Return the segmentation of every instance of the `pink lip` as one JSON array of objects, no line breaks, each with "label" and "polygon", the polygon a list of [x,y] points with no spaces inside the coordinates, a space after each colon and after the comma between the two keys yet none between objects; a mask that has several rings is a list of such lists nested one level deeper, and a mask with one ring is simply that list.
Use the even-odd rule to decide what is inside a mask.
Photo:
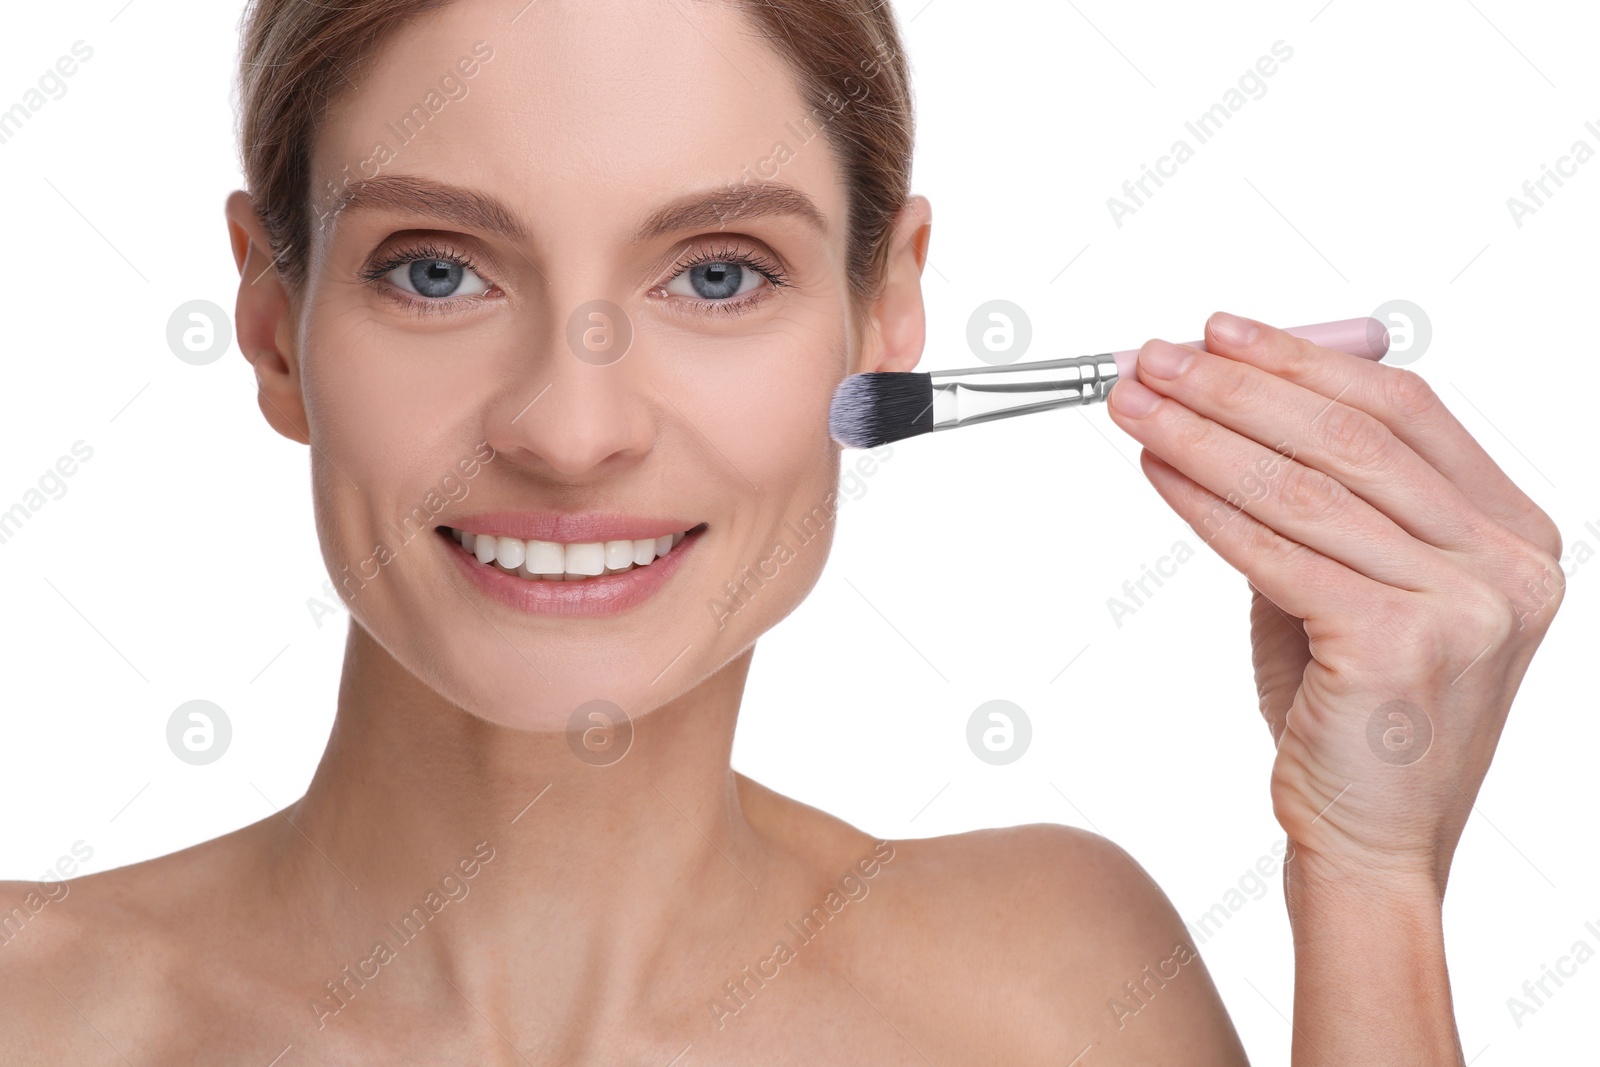
[{"label": "pink lip", "polygon": [[[493,564],[482,564],[455,541],[445,528],[436,531],[444,547],[468,577],[486,595],[516,610],[537,614],[601,616],[617,614],[633,608],[650,598],[671,578],[704,532],[700,528],[688,534],[663,557],[621,573],[588,577],[578,581],[523,578],[503,571]],[[528,539],[531,535],[506,534]],[[642,539],[648,534],[640,533],[636,539]]]},{"label": "pink lip", "polygon": [[453,518],[448,524],[454,528],[480,535],[565,543],[579,543],[618,540],[641,540],[686,531],[698,525],[698,521],[598,513],[568,514],[500,511]]}]

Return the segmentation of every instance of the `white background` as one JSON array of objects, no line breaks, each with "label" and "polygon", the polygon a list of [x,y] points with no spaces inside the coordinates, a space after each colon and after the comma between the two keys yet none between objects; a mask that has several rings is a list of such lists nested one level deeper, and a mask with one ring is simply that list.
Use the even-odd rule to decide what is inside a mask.
[{"label": "white background", "polygon": [[[1600,150],[1592,6],[1462,0],[1199,3],[897,2],[912,60],[919,121],[914,187],[933,201],[927,369],[971,365],[966,320],[987,299],[1015,301],[1032,319],[1031,359],[1136,347],[1152,335],[1189,342],[1218,307],[1286,326],[1365,315],[1392,298],[1415,301],[1432,320],[1433,342],[1412,365],[1563,530],[1571,588],[1559,619],[1528,674],[1456,859],[1444,918],[1466,1057],[1476,1066],[1591,1061],[1600,961],[1586,964],[1519,1028],[1506,1001],[1581,940],[1600,951],[1600,865],[1593,848],[1596,700],[1592,680],[1600,567],[1600,499],[1595,480],[1595,228],[1600,161],[1589,162],[1518,228],[1506,201],[1581,138]],[[193,298],[232,308],[237,283],[222,215],[224,195],[239,185],[229,100],[241,3],[95,2],[12,6],[0,44],[0,109],[12,105],[80,38],[95,54],[0,152],[6,300],[0,511],[12,505],[80,438],[94,455],[0,552],[5,714],[0,754],[0,878],[35,878],[81,839],[97,871],[174,851],[262,818],[301,795],[332,721],[346,615],[314,622],[306,600],[323,597],[304,450],[273,434],[257,414],[251,371],[236,350],[204,368],[181,363],[166,346],[167,317]],[[1273,875],[1200,948],[1256,1064],[1288,1063],[1293,965],[1266,784],[1273,746],[1254,706],[1244,584],[1156,495],[1134,465],[1138,449],[1100,409],[1066,410],[901,443],[841,513],[838,541],[818,589],[759,645],[733,758],[740,771],[884,837],[916,837],[1045,820],[1094,828],[1131,851],[1193,923],[1267,856]],[[1105,205],[1212,105],[1280,39],[1294,51],[1247,105],[1120,228]],[[193,768],[168,752],[164,725],[175,706],[198,697],[223,706],[235,732],[224,760]],[[964,740],[969,713],[996,697],[1017,702],[1032,720],[1032,747],[1008,767],[980,763]],[[1198,550],[1143,608],[1115,624],[1106,601],[1181,540]]]}]

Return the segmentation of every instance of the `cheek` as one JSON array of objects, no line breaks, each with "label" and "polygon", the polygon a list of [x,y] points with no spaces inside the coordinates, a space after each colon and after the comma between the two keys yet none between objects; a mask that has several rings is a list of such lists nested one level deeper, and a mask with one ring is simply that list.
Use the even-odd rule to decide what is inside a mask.
[{"label": "cheek", "polygon": [[826,417],[832,388],[808,388],[797,384],[788,388],[753,395],[749,398],[747,435],[753,469],[749,476],[759,485],[771,484],[781,498],[785,489],[815,482],[819,476],[832,474],[836,466],[832,443],[826,432]]},{"label": "cheek", "polygon": [[724,543],[726,554],[708,572],[716,631],[726,633],[730,647],[739,646],[778,623],[808,595],[824,568],[833,538],[839,468],[839,450],[827,432],[827,411],[844,367],[844,340],[805,345],[790,341],[762,346],[730,382],[701,392],[722,401],[704,412],[706,435],[739,471],[726,485],[733,496],[727,503],[737,519]]},{"label": "cheek", "polygon": [[[461,455],[445,454],[437,427],[449,425],[457,400],[450,391],[460,388],[464,375],[436,375],[419,381],[417,367],[438,366],[438,361],[422,362],[376,340],[386,335],[368,326],[342,329],[330,322],[311,334],[319,340],[305,352],[302,364],[307,418],[314,448],[311,455],[317,525],[327,559],[334,569],[367,560],[379,543],[390,544],[396,539],[388,524],[399,523],[417,506],[438,506],[424,495],[460,475]],[[413,491],[399,481],[403,476],[417,487]]]},{"label": "cheek", "polygon": [[475,375],[467,371],[460,357],[435,339],[406,336],[358,314],[334,317],[314,325],[315,346],[303,359],[304,385],[308,418],[314,441],[361,486],[377,486],[382,482],[355,475],[354,466],[366,476],[415,468],[396,464],[392,459],[419,450],[461,404],[470,402]]},{"label": "cheek", "polygon": [[814,338],[814,331],[785,331],[782,336],[748,337],[737,358],[721,356],[678,381],[679,395],[672,398],[695,431],[695,447],[715,446],[707,461],[717,465],[743,490],[758,489],[763,503],[782,509],[794,504],[787,499],[832,478],[837,469],[837,451],[827,431],[827,411],[844,366],[843,341]]}]

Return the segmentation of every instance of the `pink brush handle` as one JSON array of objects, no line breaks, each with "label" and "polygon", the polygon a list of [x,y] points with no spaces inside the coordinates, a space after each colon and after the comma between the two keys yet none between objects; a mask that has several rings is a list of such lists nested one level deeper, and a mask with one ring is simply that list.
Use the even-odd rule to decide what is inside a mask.
[{"label": "pink brush handle", "polygon": [[[1284,332],[1309,340],[1318,346],[1337,350],[1370,360],[1380,360],[1389,348],[1390,339],[1387,328],[1379,319],[1365,317],[1287,328]],[[1133,375],[1137,360],[1138,349],[1112,352],[1120,378]],[[1201,351],[1209,351],[1201,340],[1185,343]]]}]

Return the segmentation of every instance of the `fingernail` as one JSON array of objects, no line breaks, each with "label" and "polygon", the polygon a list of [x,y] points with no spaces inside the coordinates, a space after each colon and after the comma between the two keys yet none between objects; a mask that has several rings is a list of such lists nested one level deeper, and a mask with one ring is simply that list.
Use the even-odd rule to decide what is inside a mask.
[{"label": "fingernail", "polygon": [[1209,329],[1212,336],[1230,346],[1241,347],[1248,345],[1258,336],[1260,323],[1224,312],[1218,311],[1213,314],[1209,321]]},{"label": "fingernail", "polygon": [[1172,379],[1181,374],[1191,363],[1195,354],[1193,350],[1161,340],[1151,340],[1141,349],[1138,360],[1141,373],[1147,371],[1157,378]]},{"label": "fingernail", "polygon": [[1161,400],[1161,396],[1131,377],[1118,379],[1111,391],[1110,401],[1120,412],[1134,418],[1142,418],[1148,415]]}]

